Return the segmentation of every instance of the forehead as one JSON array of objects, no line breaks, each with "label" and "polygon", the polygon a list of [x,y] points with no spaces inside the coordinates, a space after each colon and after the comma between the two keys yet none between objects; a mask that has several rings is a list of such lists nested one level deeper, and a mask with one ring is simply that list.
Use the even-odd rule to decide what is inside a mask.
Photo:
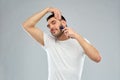
[{"label": "forehead", "polygon": [[58,20],[54,17],[50,18],[48,21],[48,23],[51,23],[52,21],[56,21]]}]

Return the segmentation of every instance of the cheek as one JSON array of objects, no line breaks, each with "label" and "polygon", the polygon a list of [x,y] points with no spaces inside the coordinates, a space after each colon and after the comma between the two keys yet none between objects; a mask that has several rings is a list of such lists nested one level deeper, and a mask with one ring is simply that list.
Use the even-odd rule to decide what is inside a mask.
[{"label": "cheek", "polygon": [[60,25],[56,24],[55,27],[57,29],[59,29]]}]

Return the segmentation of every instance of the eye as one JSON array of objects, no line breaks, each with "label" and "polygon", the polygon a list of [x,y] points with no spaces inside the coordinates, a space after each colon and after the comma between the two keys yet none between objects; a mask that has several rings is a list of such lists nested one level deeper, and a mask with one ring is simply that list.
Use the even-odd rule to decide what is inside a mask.
[{"label": "eye", "polygon": [[52,21],[52,24],[56,24],[56,21]]}]

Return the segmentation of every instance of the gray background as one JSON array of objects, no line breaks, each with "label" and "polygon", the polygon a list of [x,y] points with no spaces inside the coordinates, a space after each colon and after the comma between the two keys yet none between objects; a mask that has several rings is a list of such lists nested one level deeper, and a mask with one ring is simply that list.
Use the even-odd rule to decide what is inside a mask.
[{"label": "gray background", "polygon": [[[100,63],[96,63],[92,61],[87,57],[86,57],[82,78],[82,80],[120,80],[120,48],[120,0],[65,0],[33,0],[0,0],[0,80],[47,80],[47,55],[46,53],[40,45],[24,31],[21,25],[28,17],[37,12],[42,10],[47,7],[51,6],[59,8],[64,16],[65,16],[68,22],[68,26],[71,27],[79,33],[85,37],[98,49],[102,56],[102,60]],[[38,26],[44,31],[48,33],[49,32],[47,28],[46,27],[46,17],[50,14],[48,14],[36,25]]]}]

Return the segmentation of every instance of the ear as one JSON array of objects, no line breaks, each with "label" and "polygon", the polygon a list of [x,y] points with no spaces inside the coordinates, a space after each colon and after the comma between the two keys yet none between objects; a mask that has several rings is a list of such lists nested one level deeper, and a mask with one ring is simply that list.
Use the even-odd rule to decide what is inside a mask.
[{"label": "ear", "polygon": [[66,27],[67,24],[66,21],[63,20],[61,21],[62,25]]}]

